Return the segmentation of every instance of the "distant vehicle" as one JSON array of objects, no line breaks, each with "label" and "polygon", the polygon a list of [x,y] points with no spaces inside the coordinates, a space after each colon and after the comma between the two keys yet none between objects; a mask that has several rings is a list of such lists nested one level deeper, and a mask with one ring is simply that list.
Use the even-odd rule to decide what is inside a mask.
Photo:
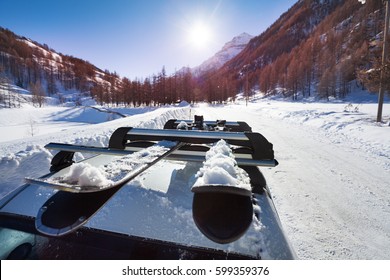
[{"label": "distant vehicle", "polygon": [[[184,120],[169,120],[162,129],[143,129],[127,127],[118,128],[111,136],[108,147],[93,147],[54,143],[49,143],[46,148],[60,151],[53,158],[50,173],[40,178],[27,178],[26,183],[0,200],[0,259],[23,259],[295,259],[295,254],[283,231],[265,179],[258,166],[274,167],[279,163],[274,159],[273,146],[261,134],[253,132],[245,122],[204,121],[202,116],[196,116],[194,121]],[[75,152],[88,153],[90,157],[77,163],[72,160]],[[101,172],[112,177],[96,181]],[[83,176],[87,178],[87,182],[80,180]]]}]

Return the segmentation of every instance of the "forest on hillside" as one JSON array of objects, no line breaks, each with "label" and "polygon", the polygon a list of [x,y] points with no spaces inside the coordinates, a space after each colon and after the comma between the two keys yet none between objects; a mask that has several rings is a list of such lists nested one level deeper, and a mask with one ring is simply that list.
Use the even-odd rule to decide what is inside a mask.
[{"label": "forest on hillside", "polygon": [[[243,52],[223,67],[219,72],[215,73],[215,77],[230,75],[230,80],[236,81],[236,88],[240,88],[250,95],[253,88],[257,88],[262,92],[270,95],[279,93],[296,99],[299,95],[303,97],[315,95],[321,98],[328,98],[332,96],[338,98],[343,98],[350,92],[352,83],[357,82],[363,87],[373,92],[377,92],[379,83],[380,63],[383,39],[383,31],[385,12],[383,1],[379,0],[366,1],[365,6],[355,0],[343,1],[301,1],[294,6],[266,31],[252,40]],[[390,81],[390,72],[387,72],[387,81]],[[390,90],[390,84],[386,84],[386,91]]]},{"label": "forest on hillside", "polygon": [[[0,28],[0,84],[10,83],[31,91],[34,96],[58,96],[61,101],[61,92],[72,90],[91,95],[101,104],[111,104],[128,106],[155,105],[170,104],[184,100],[191,102],[203,101],[214,102],[222,102],[234,98],[240,91],[249,98],[256,90],[266,95],[280,94],[293,98],[315,96],[319,98],[343,98],[350,92],[353,82],[373,92],[378,91],[385,8],[382,0],[370,0],[364,5],[355,0],[305,0],[298,2],[285,13],[263,33],[251,40],[243,51],[219,69],[195,75],[192,74],[191,69],[185,68],[171,75],[167,75],[164,67],[157,73],[145,78],[130,79],[126,77],[120,77],[117,73],[99,69],[88,61],[55,52],[45,44],[41,44],[15,34],[9,30]],[[390,74],[387,70],[386,89],[390,90]],[[4,103],[7,97],[4,89],[0,101]]]},{"label": "forest on hillside", "polygon": [[[193,101],[197,99],[195,95],[200,93],[195,89],[193,77],[189,69],[185,69],[168,77],[164,68],[156,75],[143,79],[137,79],[131,80],[126,77],[121,78],[117,73],[99,69],[87,61],[71,56],[56,53],[46,45],[18,36],[9,30],[0,28],[0,84],[14,84],[31,92],[37,105],[41,107],[42,97],[47,96],[54,96],[62,100],[59,92],[74,91],[89,94],[102,104],[106,103],[129,106],[153,105],[170,104],[182,100],[188,100]],[[11,105],[15,103],[9,102],[11,95],[7,96],[7,89],[3,86],[0,102]]]}]

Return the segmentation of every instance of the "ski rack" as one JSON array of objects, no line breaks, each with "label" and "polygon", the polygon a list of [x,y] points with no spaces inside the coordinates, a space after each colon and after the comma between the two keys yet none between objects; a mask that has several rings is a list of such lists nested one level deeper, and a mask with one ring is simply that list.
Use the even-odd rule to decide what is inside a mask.
[{"label": "ski rack", "polygon": [[[71,165],[73,162],[73,156],[75,152],[121,156],[139,151],[153,145],[157,141],[167,140],[183,142],[188,144],[166,157],[171,160],[203,162],[205,158],[205,154],[210,148],[206,145],[214,143],[222,139],[231,145],[232,151],[239,166],[260,166],[273,167],[278,165],[278,161],[274,158],[273,145],[266,138],[259,133],[251,132],[251,128],[247,124],[242,122],[211,121],[203,122],[203,117],[196,117],[195,122],[178,120],[170,120],[165,124],[164,129],[149,129],[129,127],[121,127],[114,131],[110,138],[108,147],[101,147],[85,146],[57,143],[49,143],[44,147],[51,150],[59,150],[60,152],[53,157],[52,164],[50,171],[54,172]],[[178,125],[184,122],[188,125],[185,129],[177,129]]]},{"label": "ski rack", "polygon": [[244,122],[235,122],[223,120],[209,121],[204,121],[202,116],[195,116],[195,121],[189,120],[182,120],[172,119],[166,122],[163,129],[178,129],[179,124],[185,123],[188,129],[196,129],[212,131],[214,130],[234,132],[251,132],[252,130],[248,124]]}]

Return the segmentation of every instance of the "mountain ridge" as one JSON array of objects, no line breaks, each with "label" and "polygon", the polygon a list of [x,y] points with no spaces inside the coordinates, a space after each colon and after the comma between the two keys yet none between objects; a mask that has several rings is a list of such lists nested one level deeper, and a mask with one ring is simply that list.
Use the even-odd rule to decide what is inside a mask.
[{"label": "mountain ridge", "polygon": [[[54,94],[60,89],[75,89],[80,92],[88,93],[102,104],[106,103],[129,106],[170,104],[184,100],[191,102],[203,101],[214,102],[222,102],[233,99],[240,93],[248,97],[255,92],[260,92],[265,95],[278,94],[295,99],[299,97],[343,98],[350,92],[354,83],[375,93],[378,83],[384,20],[384,5],[381,0],[368,1],[363,5],[355,0],[300,0],[284,13],[264,32],[248,40],[245,46],[238,41],[237,48],[234,47],[227,51],[234,43],[227,42],[220,51],[193,70],[184,68],[170,76],[166,74],[164,66],[160,72],[144,79],[130,80],[126,77],[120,78],[115,72],[103,71],[87,61],[73,57],[54,53],[46,46],[18,37],[10,31],[0,28],[0,79],[10,81],[26,89],[39,81],[49,95]],[[386,90],[390,91],[390,82],[386,82]],[[39,48],[28,45],[37,44]],[[390,81],[390,76],[385,80]]]},{"label": "mountain ridge", "polygon": [[[355,0],[300,0],[287,11],[265,31],[251,40],[244,50],[209,77],[219,84],[225,80],[230,82],[229,88],[233,88],[240,92],[244,92],[249,97],[255,88],[266,95],[280,93],[287,97],[295,99],[299,96],[306,97],[314,95],[320,98],[344,98],[351,90],[353,82],[358,81],[361,87],[366,88],[375,93],[379,78],[379,65],[384,17],[384,4],[379,0],[368,1],[363,5]],[[390,83],[386,83],[387,91],[390,91]]]},{"label": "mountain ridge", "polygon": [[26,89],[39,82],[41,84],[48,95],[56,94],[58,90],[65,91],[72,89],[82,92],[88,91],[90,87],[96,84],[106,84],[118,78],[117,73],[111,73],[107,70],[104,71],[87,61],[79,58],[57,52],[45,44],[41,44],[25,37],[17,35],[11,31],[0,27],[0,73],[3,81],[8,81],[22,88]]},{"label": "mountain ridge", "polygon": [[245,32],[243,32],[224,44],[224,46],[217,52],[214,55],[203,62],[198,66],[192,68],[191,71],[195,76],[199,76],[203,73],[212,70],[216,70],[220,68],[227,62],[233,58],[240,53],[254,36],[251,35]]}]

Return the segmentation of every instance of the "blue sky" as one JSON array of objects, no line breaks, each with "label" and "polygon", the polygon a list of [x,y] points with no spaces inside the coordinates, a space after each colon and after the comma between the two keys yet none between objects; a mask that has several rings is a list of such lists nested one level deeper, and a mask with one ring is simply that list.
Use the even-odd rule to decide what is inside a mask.
[{"label": "blue sky", "polygon": [[[0,26],[7,28],[19,35],[27,37],[45,44],[59,52],[87,60],[100,68],[115,71],[121,76],[144,78],[160,71],[164,65],[168,74],[185,66],[195,67],[222,48],[224,44],[243,31],[255,36],[260,34],[298,0],[144,0],[34,0],[0,0]],[[190,41],[192,29],[200,22],[210,37],[200,46],[195,47]]]}]

